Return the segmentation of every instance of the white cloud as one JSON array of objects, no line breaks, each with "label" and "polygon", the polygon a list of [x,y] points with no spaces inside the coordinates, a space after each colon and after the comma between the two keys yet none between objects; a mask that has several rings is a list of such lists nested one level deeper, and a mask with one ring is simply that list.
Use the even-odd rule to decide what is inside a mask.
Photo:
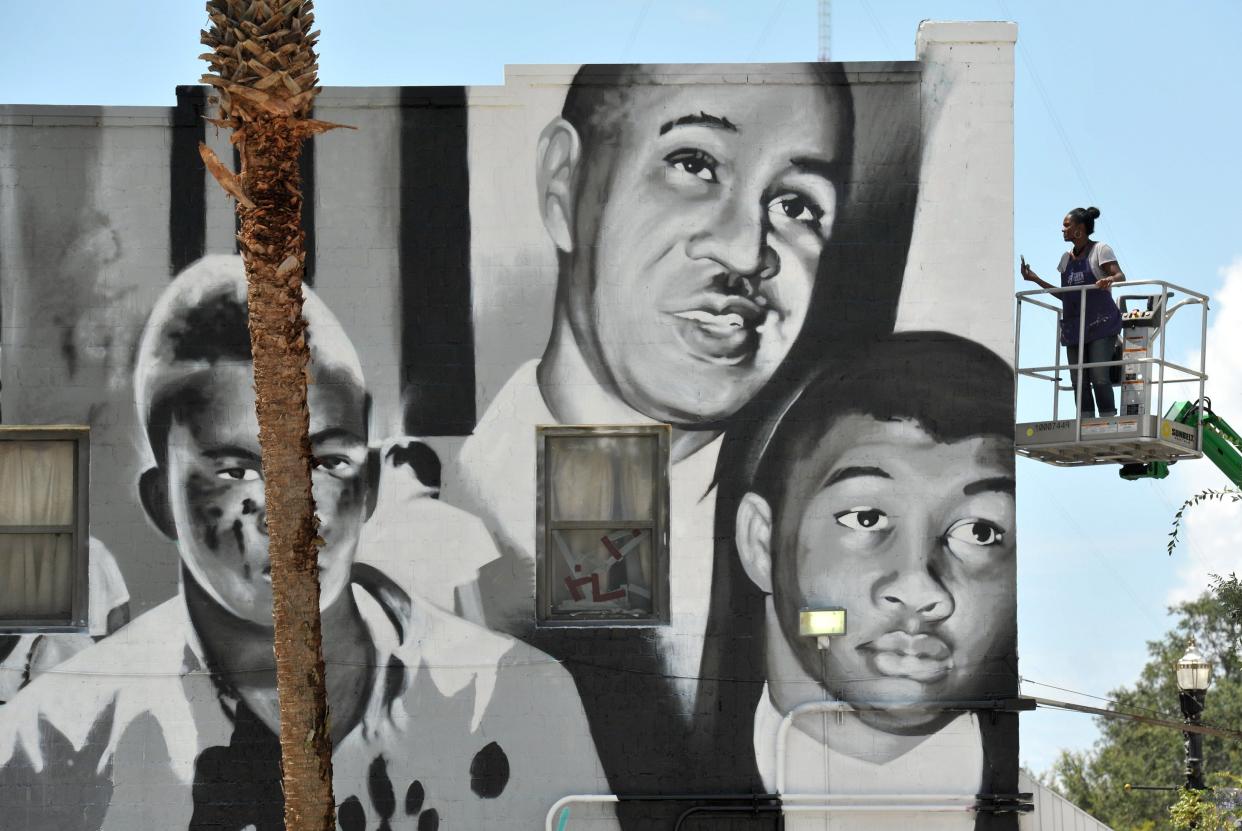
[{"label": "white cloud", "polygon": [[[1198,596],[1208,584],[1211,573],[1224,575],[1242,569],[1242,503],[1204,503],[1187,511],[1182,539],[1174,555],[1181,560],[1178,570],[1179,581],[1170,592],[1169,602],[1176,602]],[[1207,337],[1207,393],[1214,409],[1236,429],[1242,429],[1242,351],[1238,347],[1237,333],[1242,332],[1242,256],[1220,271],[1223,278],[1221,290],[1212,298],[1213,318]],[[1178,493],[1188,496],[1208,488],[1219,490],[1230,483],[1208,460],[1178,464],[1176,471],[1179,481]]]}]

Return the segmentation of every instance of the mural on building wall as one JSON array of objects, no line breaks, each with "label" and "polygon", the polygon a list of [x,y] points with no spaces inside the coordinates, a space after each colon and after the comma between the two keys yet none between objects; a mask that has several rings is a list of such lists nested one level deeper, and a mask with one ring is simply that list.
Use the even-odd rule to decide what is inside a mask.
[{"label": "mural on building wall", "polygon": [[[340,828],[531,828],[564,794],[961,793],[963,811],[918,827],[1015,827],[1013,817],[967,812],[976,794],[1017,792],[1017,717],[970,707],[1016,694],[1011,370],[978,342],[934,331],[892,333],[903,308],[925,133],[917,65],[794,64],[751,68],[745,83],[730,67],[585,66],[560,81],[499,90],[417,89],[321,97],[317,116],[359,125],[368,153],[351,152],[343,134],[316,138],[308,230],[316,264],[306,306],[312,352],[311,406],[329,690]],[[7,422],[92,424],[92,535],[116,557],[133,621],[57,665],[27,666],[0,712],[0,809],[20,812],[25,828],[280,828],[280,798],[265,531],[242,272],[227,211],[196,164],[198,94],[184,89],[174,126],[65,133],[95,147],[77,172],[87,204],[106,203],[117,247],[105,265],[61,280],[109,300],[29,328],[17,324],[48,288],[32,276],[61,262],[27,232],[5,225],[4,414]],[[666,471],[648,455],[560,449],[540,468],[537,427],[669,425]],[[50,150],[15,128],[0,143],[17,177],[4,211],[45,227],[67,210],[43,177]],[[111,191],[139,186],[105,162],[140,144],[171,149],[167,202],[138,206]],[[574,808],[570,827],[668,828],[690,802]],[[540,622],[540,556],[567,588],[561,605],[575,613],[634,613],[639,625]],[[819,605],[846,607],[850,630],[824,650],[797,631],[799,609]],[[775,762],[778,725],[798,703],[829,700],[850,711],[794,721],[784,777]],[[569,523],[546,552],[538,470],[576,470],[571,488],[557,475],[546,515]],[[838,828],[909,826],[909,813],[833,822]],[[149,267],[157,227],[167,227],[166,270]],[[922,314],[929,331],[963,316]]]},{"label": "mural on building wall", "polygon": [[[483,567],[473,608],[482,608],[489,626],[513,633],[564,661],[575,678],[614,791],[626,793],[649,791],[653,782],[677,781],[683,792],[719,791],[719,781],[763,791],[754,755],[753,718],[762,690],[762,602],[738,603],[727,524],[716,512],[718,483],[742,478],[749,429],[790,386],[850,344],[884,335],[893,327],[917,189],[918,91],[916,84],[850,85],[840,65],[793,65],[771,83],[743,86],[685,83],[661,67],[583,67],[575,74],[560,111],[539,134],[535,181],[543,229],[556,248],[557,288],[543,356],[519,366],[493,399],[463,449],[445,494],[483,518],[496,536],[500,556]],[[650,629],[537,627],[535,619],[538,481],[510,472],[534,469],[536,448],[529,438],[539,424],[672,424],[669,471],[669,625]],[[626,822],[638,823],[680,810],[625,805]],[[614,700],[618,677],[644,706],[626,706]],[[627,576],[597,596],[602,607],[632,585]]]},{"label": "mural on building wall", "polygon": [[[686,523],[710,488],[723,426],[769,381],[804,327],[823,250],[832,238],[839,200],[844,199],[853,139],[852,99],[839,70],[809,65],[804,76],[785,84],[724,86],[658,82],[661,67],[582,68],[568,91],[561,113],[540,134],[536,164],[539,207],[544,226],[557,251],[558,283],[552,326],[542,357],[523,364],[495,397],[462,450],[454,497],[488,520],[502,542],[504,557],[494,564],[498,577],[482,586],[482,604],[494,626],[528,630],[535,577],[535,478],[509,476],[509,471],[535,468],[530,433],[536,425],[667,423],[678,429],[672,453],[672,517],[702,538],[691,553],[686,543],[671,566],[672,603],[688,619],[704,620],[711,571],[710,506]],[[690,678],[697,674],[698,655],[675,646],[689,633],[675,626],[659,637],[668,672]]]},{"label": "mural on building wall", "polygon": [[[942,794],[998,793],[1014,774],[1004,724],[969,712],[970,705],[1016,695],[1015,527],[1011,370],[1002,359],[974,342],[945,334],[909,332],[845,353],[795,394],[761,437],[758,468],[736,507],[735,540],[745,575],[765,597],[765,688],[755,708],[755,751],[764,787],[773,792],[818,793],[901,792],[910,780]],[[801,610],[847,610],[847,632],[820,640],[800,632]],[[919,828],[961,827],[961,820],[948,814],[920,818]],[[783,755],[778,749],[779,724],[788,717],[793,723]],[[838,702],[851,708],[844,717],[831,717]],[[824,709],[804,711],[812,701]]]},{"label": "mural on building wall", "polygon": [[[139,482],[143,506],[181,560],[181,591],[121,631],[40,677],[4,707],[0,731],[0,784],[39,784],[47,811],[30,810],[27,828],[283,828],[279,766],[278,721],[270,626],[271,593],[242,263],[238,256],[218,255],[200,260],[173,281],[150,315],[137,355],[134,388],[152,462]],[[417,823],[419,828],[480,827],[498,819],[536,828],[548,808],[536,780],[549,774],[585,793],[605,787],[598,760],[586,729],[560,729],[583,719],[572,681],[559,665],[531,648],[420,603],[376,569],[354,563],[359,533],[374,504],[375,454],[368,452],[368,393],[354,348],[331,311],[308,289],[304,311],[312,344],[310,403],[316,505],[321,524],[320,573],[334,745],[334,776],[342,829]],[[90,805],[75,804],[84,783],[93,786]],[[513,703],[522,702],[522,718],[511,718]],[[149,798],[156,783],[166,797]]]}]

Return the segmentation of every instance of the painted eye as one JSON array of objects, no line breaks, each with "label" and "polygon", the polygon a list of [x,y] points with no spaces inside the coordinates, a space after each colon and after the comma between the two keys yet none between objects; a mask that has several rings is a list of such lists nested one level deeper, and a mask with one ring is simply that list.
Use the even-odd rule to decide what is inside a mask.
[{"label": "painted eye", "polygon": [[773,200],[768,207],[769,213],[801,223],[811,228],[818,229],[824,213],[822,209],[806,198],[798,194],[785,194]]},{"label": "painted eye", "polygon": [[956,543],[979,547],[986,547],[1000,545],[1004,540],[1004,532],[994,524],[986,520],[974,519],[967,519],[955,523],[946,534],[946,539],[951,547]]},{"label": "painted eye", "polygon": [[881,510],[863,506],[859,506],[835,515],[835,519],[839,525],[856,531],[875,532],[887,529],[891,525],[888,515]]},{"label": "painted eye", "polygon": [[251,481],[259,479],[259,471],[253,468],[236,467],[223,469],[217,472],[217,478],[239,481]]},{"label": "painted eye", "polygon": [[718,182],[716,171],[718,164],[715,159],[705,152],[694,149],[676,151],[665,158],[665,162],[676,170],[683,172],[707,182]]},{"label": "painted eye", "polygon": [[340,456],[327,456],[323,457],[315,457],[312,464],[315,468],[324,470],[328,472],[334,472],[339,471],[345,468],[350,464],[350,460]]}]

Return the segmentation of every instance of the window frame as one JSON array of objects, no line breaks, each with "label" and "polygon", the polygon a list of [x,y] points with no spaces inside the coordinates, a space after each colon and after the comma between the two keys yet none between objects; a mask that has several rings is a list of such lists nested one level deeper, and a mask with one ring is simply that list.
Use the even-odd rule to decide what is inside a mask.
[{"label": "window frame", "polygon": [[[669,584],[669,464],[672,426],[666,424],[638,425],[536,425],[537,456],[536,475],[536,625],[541,628],[588,627],[625,627],[648,628],[666,626],[670,623]],[[657,443],[656,480],[653,484],[655,514],[652,520],[576,521],[553,521],[549,515],[551,481],[546,463],[548,439],[567,437],[640,437],[655,436]],[[612,615],[582,611],[555,613],[553,607],[555,569],[551,568],[547,558],[553,550],[552,532],[556,530],[617,529],[628,528],[652,528],[652,613],[641,617]]]},{"label": "window frame", "polygon": [[71,524],[42,526],[0,525],[0,534],[27,533],[72,533],[72,579],[69,617],[60,619],[45,618],[25,619],[0,617],[0,634],[32,634],[89,633],[89,491],[90,427],[81,425],[0,425],[0,441],[71,441],[75,443],[73,481],[74,516]]}]

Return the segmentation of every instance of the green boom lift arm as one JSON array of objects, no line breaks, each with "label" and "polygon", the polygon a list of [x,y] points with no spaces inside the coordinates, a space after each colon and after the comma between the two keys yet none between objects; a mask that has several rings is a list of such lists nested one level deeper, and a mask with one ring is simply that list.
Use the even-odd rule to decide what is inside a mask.
[{"label": "green boom lift arm", "polygon": [[[1202,451],[1235,486],[1242,487],[1242,437],[1222,418],[1211,410],[1210,398],[1198,402],[1177,401],[1169,409],[1164,418],[1196,430],[1202,425]],[[1121,477],[1130,480],[1145,478],[1163,479],[1168,475],[1169,464],[1165,462],[1123,464],[1120,473]]]}]

